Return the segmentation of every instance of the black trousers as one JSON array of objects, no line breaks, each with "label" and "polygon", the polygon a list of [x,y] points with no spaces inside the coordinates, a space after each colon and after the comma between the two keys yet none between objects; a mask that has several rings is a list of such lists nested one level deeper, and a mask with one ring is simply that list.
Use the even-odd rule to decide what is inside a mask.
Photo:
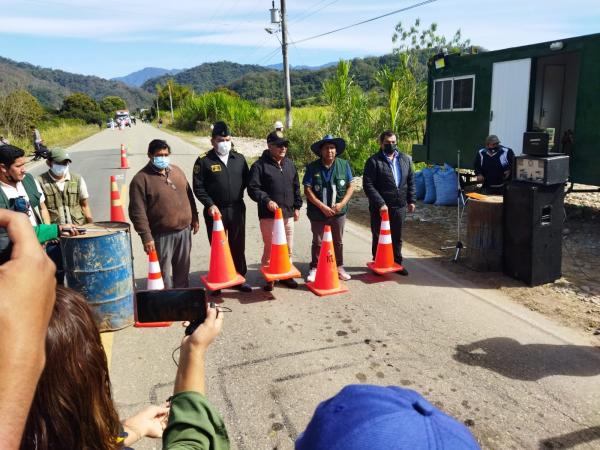
[{"label": "black trousers", "polygon": [[[402,262],[402,229],[403,223],[406,217],[406,207],[394,207],[388,209],[390,221],[390,229],[391,233],[394,257],[394,261],[400,265]],[[371,219],[372,243],[372,251],[373,259],[375,259],[378,244],[381,222],[381,214],[379,210],[370,209]]]},{"label": "black trousers", "polygon": [[[231,206],[223,207],[217,205],[221,213],[224,228],[227,234],[234,264],[237,272],[243,276],[247,273],[247,268],[245,254],[245,222],[246,210],[244,202],[240,202]],[[203,213],[209,241],[211,243],[213,227],[213,219],[208,213],[208,208],[205,208]]]}]

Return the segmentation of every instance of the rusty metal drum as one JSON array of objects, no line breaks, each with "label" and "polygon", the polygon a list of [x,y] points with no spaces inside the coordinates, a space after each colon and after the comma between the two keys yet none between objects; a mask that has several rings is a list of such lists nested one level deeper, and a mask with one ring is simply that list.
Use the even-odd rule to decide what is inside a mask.
[{"label": "rusty metal drum", "polygon": [[134,288],[133,265],[129,224],[121,222],[99,222],[84,226],[86,233],[78,236],[61,238],[64,269],[68,286],[84,295],[91,308],[97,325],[100,331],[119,330],[134,323]]}]

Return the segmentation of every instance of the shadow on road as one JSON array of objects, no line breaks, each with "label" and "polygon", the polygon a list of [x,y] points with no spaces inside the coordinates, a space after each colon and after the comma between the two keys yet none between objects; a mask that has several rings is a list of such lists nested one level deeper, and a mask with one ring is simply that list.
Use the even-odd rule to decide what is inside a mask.
[{"label": "shadow on road", "polygon": [[534,381],[553,375],[580,376],[584,377],[600,375],[600,350],[596,347],[569,345],[532,344],[522,344],[512,338],[498,337],[478,341],[471,344],[456,346],[456,352],[452,357],[457,361],[466,365],[482,367],[496,372],[506,377],[519,380]]},{"label": "shadow on road", "polygon": [[572,448],[578,445],[600,440],[600,426],[596,426],[588,428],[563,435],[541,440],[539,446],[539,450],[556,449],[563,449]]}]

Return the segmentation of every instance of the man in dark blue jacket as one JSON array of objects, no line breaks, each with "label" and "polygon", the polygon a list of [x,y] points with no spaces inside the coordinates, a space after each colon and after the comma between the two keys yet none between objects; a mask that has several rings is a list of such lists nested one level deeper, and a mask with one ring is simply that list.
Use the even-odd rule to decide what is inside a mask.
[{"label": "man in dark blue jacket", "polygon": [[[372,246],[372,255],[375,260],[381,224],[381,211],[388,210],[389,215],[392,241],[395,262],[402,266],[402,227],[407,211],[411,213],[415,211],[416,197],[416,190],[414,180],[414,174],[411,157],[400,152],[398,148],[396,135],[391,131],[385,131],[380,135],[379,140],[381,151],[371,156],[366,162],[363,177],[363,188],[369,200],[369,208],[371,216]],[[402,275],[408,275],[408,271],[404,267],[398,272]]]},{"label": "man in dark blue jacket", "polygon": [[[278,208],[282,208],[287,244],[291,258],[293,249],[293,238],[294,222],[299,219],[299,213],[302,203],[298,173],[294,164],[290,159],[286,157],[289,141],[283,137],[282,132],[274,131],[267,136],[268,149],[264,151],[262,155],[253,165],[250,170],[248,188],[248,195],[257,202],[260,227],[264,245],[263,255],[261,261],[262,266],[269,265],[271,245],[271,236],[275,212]],[[298,285],[294,279],[280,280],[285,285],[295,289]],[[273,288],[273,282],[268,282],[263,288],[270,292]]]},{"label": "man in dark blue jacket", "polygon": [[515,155],[512,149],[500,145],[500,139],[495,135],[490,135],[486,138],[485,147],[478,150],[474,160],[474,170],[477,177],[477,182],[482,183],[482,190],[491,195],[496,194],[503,194],[506,181],[510,178],[512,168]]}]

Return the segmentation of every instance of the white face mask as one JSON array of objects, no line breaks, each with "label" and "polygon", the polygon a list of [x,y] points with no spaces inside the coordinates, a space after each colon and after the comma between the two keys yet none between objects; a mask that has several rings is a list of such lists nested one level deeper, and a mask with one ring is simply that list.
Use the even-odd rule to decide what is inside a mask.
[{"label": "white face mask", "polygon": [[68,171],[68,165],[61,165],[54,163],[51,168],[52,173],[57,176],[60,177],[64,176]]},{"label": "white face mask", "polygon": [[215,150],[218,155],[223,156],[227,155],[230,152],[232,144],[231,141],[223,141],[218,143],[216,150]]}]

